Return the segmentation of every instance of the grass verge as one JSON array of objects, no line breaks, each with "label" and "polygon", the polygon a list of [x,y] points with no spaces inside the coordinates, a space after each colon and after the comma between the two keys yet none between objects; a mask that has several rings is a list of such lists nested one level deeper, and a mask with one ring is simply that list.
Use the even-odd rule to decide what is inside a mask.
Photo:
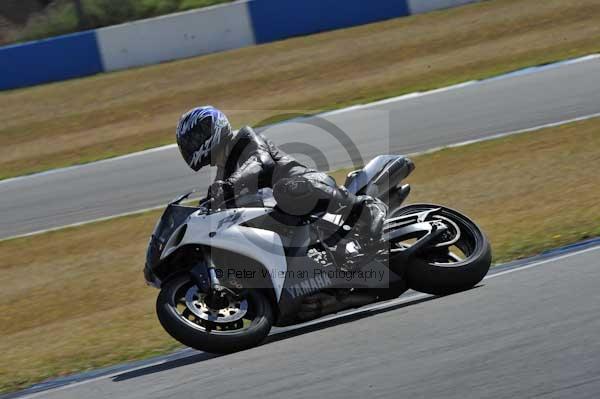
[{"label": "grass verge", "polygon": [[[160,212],[142,214],[0,243],[0,267],[3,283],[0,299],[1,335],[0,392],[11,391],[47,378],[171,351],[178,346],[160,327],[154,313],[154,302],[157,292],[145,286],[141,272],[147,239]],[[595,236],[600,236],[600,181],[596,172],[600,169],[600,118],[559,127],[446,150],[414,158],[417,168],[408,181],[414,186],[409,202],[438,202],[464,211],[482,225],[492,241],[496,263],[536,254],[543,250]],[[338,181],[343,181],[344,171],[336,172]]]},{"label": "grass verge", "polygon": [[116,2],[112,0],[81,0],[85,16],[83,21],[79,21],[75,6],[72,1],[58,0],[49,6],[42,12],[28,19],[26,26],[14,32],[15,40],[20,41],[43,39],[53,36],[124,23],[141,19],[155,17],[172,13],[205,7],[225,2],[229,0],[123,0]]},{"label": "grass verge", "polygon": [[148,67],[8,92],[0,93],[0,179],[115,156],[172,142],[175,121],[183,111],[195,105],[209,102],[227,111],[236,126],[275,119],[287,110],[302,110],[311,113],[490,76],[528,66],[600,51],[600,3],[596,0],[565,1],[561,0],[491,0],[468,6],[305,37]]}]

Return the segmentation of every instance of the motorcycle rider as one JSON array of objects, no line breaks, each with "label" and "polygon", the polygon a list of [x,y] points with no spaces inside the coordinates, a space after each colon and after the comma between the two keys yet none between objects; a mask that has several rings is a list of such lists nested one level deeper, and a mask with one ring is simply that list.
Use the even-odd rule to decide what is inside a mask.
[{"label": "motorcycle rider", "polygon": [[326,174],[306,167],[292,157],[278,149],[270,140],[246,126],[234,133],[225,114],[210,105],[194,108],[182,115],[177,127],[176,136],[179,149],[183,158],[191,169],[198,171],[203,167],[209,165],[217,167],[216,180],[210,185],[208,196],[217,205],[227,200],[236,198],[240,194],[253,193],[262,188],[271,187],[278,207],[285,214],[297,216],[307,215],[312,212],[328,210],[332,213],[339,213],[343,210],[359,219],[357,225],[361,233],[376,241],[380,239],[387,208],[383,202],[368,196],[356,196],[336,184],[335,180]]}]

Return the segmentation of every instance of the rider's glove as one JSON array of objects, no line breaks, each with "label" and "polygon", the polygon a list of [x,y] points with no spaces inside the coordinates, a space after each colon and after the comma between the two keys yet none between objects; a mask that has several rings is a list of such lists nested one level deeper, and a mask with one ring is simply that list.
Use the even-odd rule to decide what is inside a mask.
[{"label": "rider's glove", "polygon": [[233,197],[233,189],[231,184],[225,181],[217,180],[210,185],[208,192],[208,198],[212,198],[212,203],[216,206],[222,205],[225,201]]}]

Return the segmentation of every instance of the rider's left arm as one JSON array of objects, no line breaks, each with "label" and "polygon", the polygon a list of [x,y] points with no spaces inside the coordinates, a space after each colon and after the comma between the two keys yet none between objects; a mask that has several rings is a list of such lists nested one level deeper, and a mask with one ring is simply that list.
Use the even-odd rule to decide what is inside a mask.
[{"label": "rider's left arm", "polygon": [[234,192],[238,194],[244,190],[248,190],[248,193],[255,193],[258,189],[266,186],[268,179],[272,174],[274,163],[270,155],[266,152],[258,150],[253,154],[232,174],[225,181],[232,186]]}]

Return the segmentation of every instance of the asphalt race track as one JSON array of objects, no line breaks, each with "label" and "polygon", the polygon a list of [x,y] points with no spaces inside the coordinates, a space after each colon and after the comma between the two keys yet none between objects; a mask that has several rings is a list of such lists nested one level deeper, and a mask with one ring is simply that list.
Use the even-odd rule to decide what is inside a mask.
[{"label": "asphalt race track", "polygon": [[[182,356],[160,361],[156,360],[90,377],[74,376],[65,387],[52,382],[7,397],[61,399],[221,398],[257,397],[390,398],[598,398],[600,389],[600,246],[596,240],[593,244],[494,270],[478,288],[443,298],[419,294],[330,317],[299,328],[279,330],[260,347],[222,357],[189,350]],[[412,153],[461,142],[557,123],[600,113],[600,58],[596,58],[523,72],[422,95],[416,95],[275,126],[264,132],[276,141],[302,153],[301,159],[314,162],[322,169],[334,169],[362,162],[381,153]],[[207,186],[209,173],[195,175],[188,171],[175,148],[169,147],[131,156],[0,182],[0,238],[61,226],[160,205],[189,188]],[[353,152],[347,141],[356,146],[358,152]],[[55,387],[32,394],[42,387]]]},{"label": "asphalt race track", "polygon": [[[600,57],[591,57],[585,61],[538,69],[531,73],[518,73],[456,88],[382,103],[369,107],[330,114],[324,118],[345,133],[356,146],[360,155],[360,160],[340,138],[331,134],[338,129],[324,130],[310,125],[307,121],[277,125],[266,130],[266,134],[279,145],[300,142],[312,145],[311,149],[292,147],[309,156],[299,158],[316,160],[320,168],[334,169],[347,166],[383,153],[412,153],[450,144],[567,120],[600,112]],[[171,147],[134,156],[0,182],[0,238],[4,238],[160,205],[190,188],[207,186],[209,173],[194,175],[181,160],[176,148]]]},{"label": "asphalt race track", "polygon": [[476,289],[442,298],[419,295],[377,310],[364,310],[323,323],[274,335],[262,346],[236,354],[217,356],[196,352],[182,359],[149,365],[26,396],[50,399],[85,399],[220,398],[349,398],[502,398],[597,398],[600,391],[600,290],[600,246],[596,244],[512,268],[496,270]]}]

